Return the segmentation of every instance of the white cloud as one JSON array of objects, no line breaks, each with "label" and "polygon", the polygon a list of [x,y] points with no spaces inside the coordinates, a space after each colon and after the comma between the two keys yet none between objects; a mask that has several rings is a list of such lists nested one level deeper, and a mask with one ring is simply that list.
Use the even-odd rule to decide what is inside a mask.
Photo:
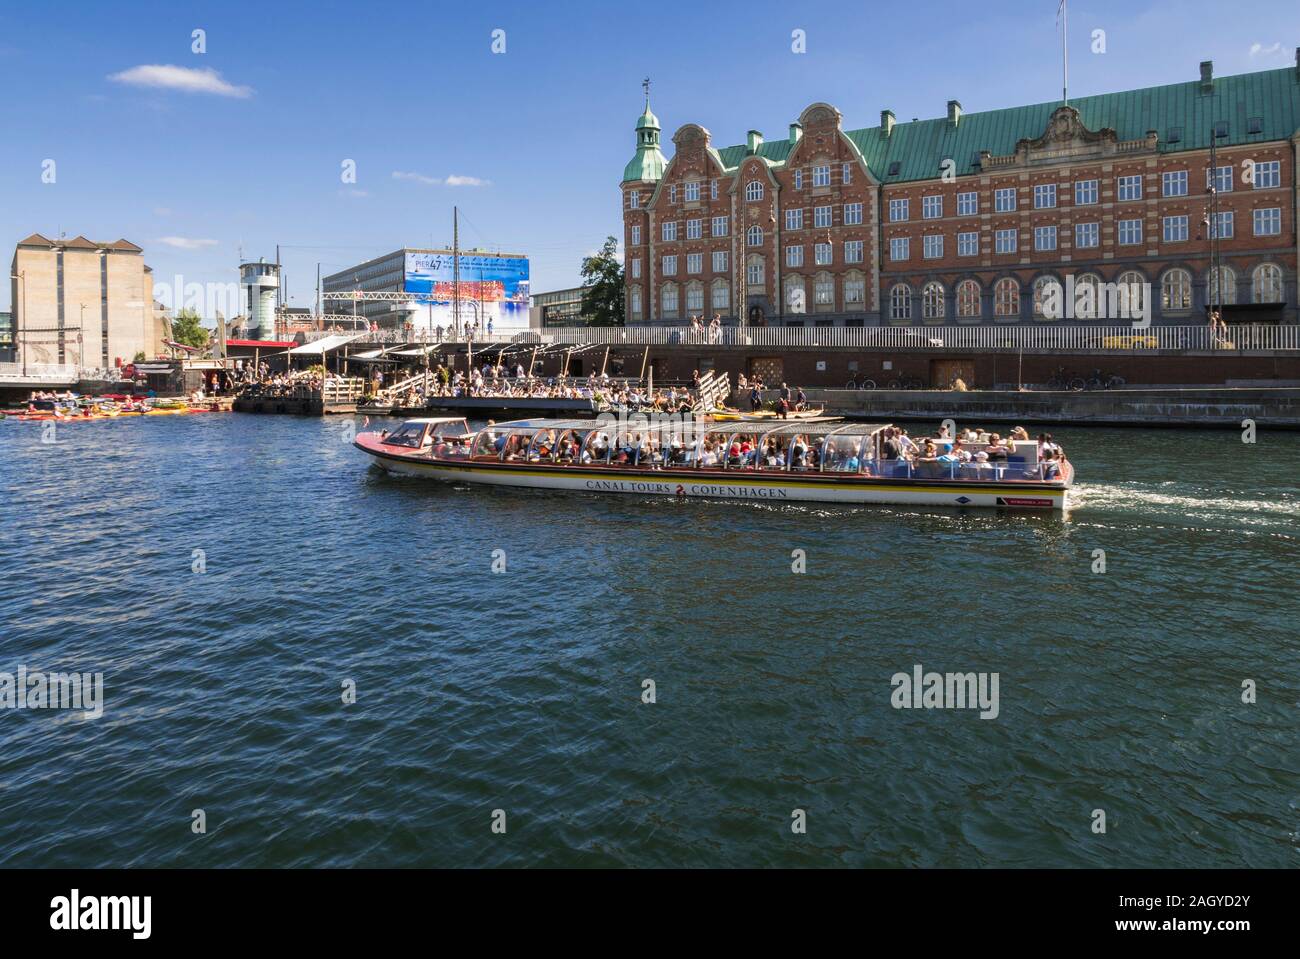
[{"label": "white cloud", "polygon": [[1278,54],[1283,50],[1280,42],[1276,42],[1271,45],[1266,47],[1258,42],[1254,42],[1249,49],[1249,55],[1253,58],[1259,56],[1270,56]]},{"label": "white cloud", "polygon": [[189,250],[198,250],[218,245],[218,241],[213,239],[205,239],[174,236],[160,237],[158,242],[178,249]]},{"label": "white cloud", "polygon": [[248,98],[254,93],[251,87],[234,85],[223,79],[218,72],[210,68],[190,68],[173,65],[142,65],[109,75],[108,79],[120,83],[137,86],[174,90],[187,93],[199,93],[238,98]]},{"label": "white cloud", "polygon": [[474,177],[461,175],[450,175],[444,178],[430,176],[414,172],[394,171],[391,175],[393,179],[415,182],[427,185],[466,186],[476,187],[489,185],[490,181]]}]

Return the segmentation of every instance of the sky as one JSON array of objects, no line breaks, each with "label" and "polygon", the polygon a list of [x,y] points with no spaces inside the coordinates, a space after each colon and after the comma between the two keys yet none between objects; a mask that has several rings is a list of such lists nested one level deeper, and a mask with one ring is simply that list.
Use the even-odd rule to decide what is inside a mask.
[{"label": "sky", "polygon": [[[312,306],[318,263],[325,275],[403,246],[451,245],[453,205],[460,207],[460,243],[530,256],[533,292],[578,285],[581,259],[621,230],[619,179],[633,152],[646,77],[669,157],[672,132],[688,121],[708,127],[718,148],[741,142],[750,128],[780,137],[810,102],[827,101],[842,111],[846,130],[875,125],[886,107],[901,120],[941,116],[953,97],[969,112],[1059,99],[1063,72],[1056,0],[769,3],[760,1],[635,4],[571,2],[418,3],[298,2],[0,2],[0,243],[9,259],[14,243],[32,233],[129,240],[143,247],[157,283],[230,283],[241,259],[281,257],[290,305]],[[1217,76],[1292,65],[1300,36],[1300,2],[1252,0],[1233,5],[1201,0],[1095,0],[1069,4],[1069,82],[1072,97],[1196,79],[1200,60],[1213,59]],[[10,284],[0,284],[0,309],[9,309]],[[344,182],[348,161],[355,165],[355,182]]]}]

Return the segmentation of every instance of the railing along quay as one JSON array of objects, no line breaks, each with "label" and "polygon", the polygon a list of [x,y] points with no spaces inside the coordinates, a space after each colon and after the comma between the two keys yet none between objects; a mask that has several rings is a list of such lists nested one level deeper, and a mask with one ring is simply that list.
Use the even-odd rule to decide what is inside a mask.
[{"label": "railing along quay", "polygon": [[546,348],[596,346],[633,347],[674,345],[774,348],[808,348],[825,347],[904,351],[1149,352],[1154,350],[1260,352],[1300,351],[1300,325],[1260,325],[1231,326],[1225,334],[1216,334],[1207,326],[1062,326],[1004,327],[970,326],[786,327],[726,326],[714,334],[685,326],[572,327],[531,330],[512,334],[399,332],[387,331],[366,334],[350,343],[350,349],[407,343],[460,346],[468,344],[476,348]]}]

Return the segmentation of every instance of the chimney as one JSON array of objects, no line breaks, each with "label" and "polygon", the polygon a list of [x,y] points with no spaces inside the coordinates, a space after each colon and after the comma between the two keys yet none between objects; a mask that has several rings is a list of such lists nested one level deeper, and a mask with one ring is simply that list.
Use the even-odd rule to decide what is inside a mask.
[{"label": "chimney", "polygon": [[792,122],[789,126],[789,141],[791,145],[798,143],[802,136],[802,127],[800,123],[796,122]]},{"label": "chimney", "polygon": [[886,109],[881,111],[880,118],[880,125],[883,137],[890,137],[895,123],[895,116],[891,110]]},{"label": "chimney", "polygon": [[1295,53],[1296,68],[1295,66],[1296,81],[1300,82],[1300,47],[1297,47]]},{"label": "chimney", "polygon": [[748,154],[752,155],[757,153],[763,142],[763,136],[758,130],[750,130],[747,134],[747,150]]},{"label": "chimney", "polygon": [[947,103],[947,114],[949,125],[953,127],[957,127],[962,111],[961,104],[956,100],[949,100]]},{"label": "chimney", "polygon": [[1212,61],[1202,61],[1200,64],[1200,85],[1202,92],[1208,93],[1213,91],[1214,86],[1213,75],[1213,65]]}]

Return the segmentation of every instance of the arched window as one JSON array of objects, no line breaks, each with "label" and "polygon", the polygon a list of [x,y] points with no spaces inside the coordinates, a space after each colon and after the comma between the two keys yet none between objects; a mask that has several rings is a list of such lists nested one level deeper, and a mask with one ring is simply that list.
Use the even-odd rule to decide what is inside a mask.
[{"label": "arched window", "polygon": [[1107,319],[1133,320],[1141,318],[1148,314],[1148,304],[1149,291],[1145,277],[1139,272],[1131,270],[1121,274],[1116,281],[1119,314],[1116,318],[1108,315]]},{"label": "arched window", "polygon": [[807,306],[805,284],[802,276],[792,274],[785,277],[784,284],[784,301],[786,312],[793,314],[803,314],[807,312]]},{"label": "arched window", "polygon": [[1034,319],[1058,320],[1064,316],[1063,288],[1059,280],[1053,276],[1039,276],[1034,282],[1032,288],[1032,308]]},{"label": "arched window", "polygon": [[686,306],[687,312],[692,314],[703,312],[704,308],[704,287],[702,281],[692,281],[686,285]]},{"label": "arched window", "polygon": [[845,274],[843,285],[844,308],[848,310],[865,308],[865,279],[864,274],[857,270],[853,270]]},{"label": "arched window", "polygon": [[679,292],[677,284],[671,283],[665,283],[661,289],[661,295],[660,304],[662,317],[668,319],[674,319],[678,317],[679,309]]},{"label": "arched window", "polygon": [[1076,278],[1074,286],[1073,299],[1073,308],[1074,318],[1078,320],[1097,320],[1101,314],[1101,280],[1096,274],[1085,274]]},{"label": "arched window", "polygon": [[1284,303],[1283,275],[1280,267],[1271,263],[1265,263],[1256,267],[1252,274],[1252,303]]},{"label": "arched window", "polygon": [[930,281],[923,286],[921,295],[922,303],[922,318],[927,321],[942,320],[945,315],[945,293],[943,285],[937,281]]},{"label": "arched window", "polygon": [[711,283],[711,304],[713,311],[725,314],[730,310],[730,295],[729,284],[727,280],[718,278]]},{"label": "arched window", "polygon": [[1161,291],[1162,312],[1173,312],[1190,310],[1192,305],[1192,277],[1185,269],[1176,268],[1167,271],[1162,278]]},{"label": "arched window", "polygon": [[979,317],[981,313],[981,291],[979,283],[973,279],[967,279],[960,282],[957,287],[957,316],[966,318]]},{"label": "arched window", "polygon": [[747,183],[745,191],[746,200],[753,202],[762,201],[764,193],[764,187],[761,180],[752,180]]},{"label": "arched window", "polygon": [[748,228],[746,235],[747,239],[748,246],[761,246],[763,243],[763,229],[759,226],[755,225]]},{"label": "arched window", "polygon": [[1217,278],[1215,271],[1211,270],[1207,275],[1207,284],[1206,299],[1207,305],[1215,306],[1225,304],[1234,304],[1236,300],[1236,279],[1234,271],[1229,266],[1220,266]]},{"label": "arched window", "polygon": [[829,312],[835,310],[835,299],[834,280],[829,272],[821,272],[816,275],[814,283],[814,290],[815,310],[822,312]]},{"label": "arched window", "polygon": [[642,307],[642,293],[639,286],[630,287],[629,304],[629,310],[632,317],[638,319],[641,317]]},{"label": "arched window", "polygon": [[909,286],[905,284],[897,284],[891,289],[890,298],[890,320],[910,320],[912,312],[911,307],[911,291]]},{"label": "arched window", "polygon": [[751,291],[761,292],[765,282],[765,262],[762,256],[752,253],[746,260],[746,280],[747,288]]},{"label": "arched window", "polygon": [[1020,289],[1018,281],[1010,277],[1004,277],[996,283],[994,290],[994,313],[996,317],[1009,318],[1018,317],[1020,313]]}]

